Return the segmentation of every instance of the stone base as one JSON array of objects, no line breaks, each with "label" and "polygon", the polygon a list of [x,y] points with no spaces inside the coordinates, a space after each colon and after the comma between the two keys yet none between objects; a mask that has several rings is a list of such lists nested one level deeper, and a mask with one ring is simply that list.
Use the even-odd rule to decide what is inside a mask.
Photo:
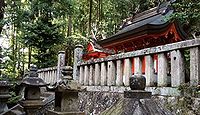
[{"label": "stone base", "polygon": [[142,99],[146,99],[151,98],[152,94],[152,93],[147,91],[141,90],[130,90],[128,91],[124,91],[124,98],[129,98]]},{"label": "stone base", "polygon": [[47,115],[85,115],[85,113],[83,112],[61,112],[49,110],[47,111]]}]

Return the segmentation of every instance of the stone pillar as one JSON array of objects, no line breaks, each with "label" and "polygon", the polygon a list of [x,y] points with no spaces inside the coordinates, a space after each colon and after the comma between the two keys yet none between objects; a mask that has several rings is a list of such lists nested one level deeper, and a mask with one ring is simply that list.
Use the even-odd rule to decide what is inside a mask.
[{"label": "stone pillar", "polygon": [[146,86],[150,86],[148,87],[152,86],[155,86],[156,81],[156,77],[154,73],[154,60],[153,56],[149,55],[145,56],[145,65],[146,63],[145,68],[145,72],[146,82]]},{"label": "stone pillar", "polygon": [[158,54],[158,86],[166,87],[168,85],[167,80],[168,82],[167,74],[168,66],[167,59],[164,53],[160,53],[162,54]]},{"label": "stone pillar", "polygon": [[[57,70],[57,81],[61,79],[61,69],[64,65],[65,67],[65,52],[63,51],[59,51],[58,55],[58,59]],[[49,77],[49,76],[48,75],[48,77]]]},{"label": "stone pillar", "polygon": [[107,81],[107,85],[110,86],[114,86],[115,84],[115,78],[116,74],[115,71],[116,71],[115,67],[115,63],[113,61],[109,61],[108,64],[108,71],[107,76],[108,74],[107,79],[108,77]]},{"label": "stone pillar", "polygon": [[94,85],[100,85],[100,79],[101,81],[100,74],[100,66],[97,62],[95,65],[95,70],[94,75],[95,81]]},{"label": "stone pillar", "polygon": [[0,114],[8,110],[7,104],[8,98],[12,97],[9,95],[9,88],[10,86],[7,81],[0,81]]},{"label": "stone pillar", "polygon": [[89,70],[87,65],[85,65],[84,68],[84,85],[87,86],[89,85]]},{"label": "stone pillar", "polygon": [[80,75],[79,82],[82,86],[84,83],[84,66],[80,66]]},{"label": "stone pillar", "polygon": [[77,65],[79,61],[81,61],[83,53],[83,46],[81,45],[77,45],[75,48],[74,53],[74,57],[73,70],[73,79],[79,81],[79,73]]},{"label": "stone pillar", "polygon": [[101,85],[103,86],[107,85],[107,75],[106,62],[102,62],[101,65]]},{"label": "stone pillar", "polygon": [[123,82],[125,86],[129,86],[129,79],[132,75],[132,66],[131,59],[128,58],[124,60],[124,69],[123,78]]},{"label": "stone pillar", "polygon": [[116,80],[116,85],[118,86],[122,86],[123,84],[123,73],[122,60],[117,60],[116,65],[116,69],[117,73],[116,77],[117,75]]},{"label": "stone pillar", "polygon": [[193,47],[195,48],[190,48],[190,85],[195,86],[200,84],[200,52],[199,47]]},{"label": "stone pillar", "polygon": [[94,85],[94,66],[92,65],[90,65],[89,70],[89,84],[90,86]]},{"label": "stone pillar", "polygon": [[134,60],[134,74],[142,74],[142,61],[140,57],[135,57]]},{"label": "stone pillar", "polygon": [[185,73],[184,60],[184,56],[180,50],[176,50],[178,51],[172,51],[171,54],[171,83],[172,87],[177,87],[182,84],[185,83]]}]

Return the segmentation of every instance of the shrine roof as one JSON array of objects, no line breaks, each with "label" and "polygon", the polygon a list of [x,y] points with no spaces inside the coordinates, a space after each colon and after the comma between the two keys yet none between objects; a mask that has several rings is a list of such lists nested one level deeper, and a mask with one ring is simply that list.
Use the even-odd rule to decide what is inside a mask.
[{"label": "shrine roof", "polygon": [[[105,39],[98,41],[99,44],[103,44],[117,39],[121,39],[126,37],[129,36],[133,36],[133,35],[137,36],[145,34],[155,33],[159,33],[160,31],[164,31],[168,28],[171,23],[175,23],[173,21],[169,20],[169,17],[173,14],[174,10],[169,6],[171,4],[168,2],[166,2],[162,4],[161,5],[143,12],[136,15],[128,22],[124,22],[126,23],[121,26],[123,26],[121,30],[120,30],[115,34]],[[183,39],[186,35],[183,32],[182,34],[182,30],[180,27],[176,22],[175,24],[178,31],[179,32],[180,32],[183,37]]]}]

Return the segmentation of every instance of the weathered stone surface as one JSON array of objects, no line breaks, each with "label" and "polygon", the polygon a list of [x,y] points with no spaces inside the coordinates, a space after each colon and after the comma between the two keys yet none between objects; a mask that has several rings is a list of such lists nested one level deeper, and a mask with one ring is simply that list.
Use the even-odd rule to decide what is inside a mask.
[{"label": "weathered stone surface", "polygon": [[58,56],[57,70],[57,82],[60,78],[61,80],[61,67],[65,66],[65,52],[63,51],[59,51]]},{"label": "weathered stone surface", "polygon": [[149,55],[148,55],[146,56],[145,57],[145,65],[146,63],[145,68],[145,72],[146,82],[146,86],[155,86],[155,85],[157,81],[156,82],[156,77],[154,73],[154,61],[153,56]]},{"label": "weathered stone surface", "polygon": [[176,50],[180,49],[184,49],[194,47],[200,46],[200,40],[194,39],[190,40],[189,40],[173,43],[164,45],[155,47],[147,48],[144,49],[131,52],[117,54],[115,55],[111,55],[105,58],[101,58],[85,61],[80,61],[78,64],[78,66],[83,65],[97,63],[102,62],[115,60],[127,58],[137,57],[146,55],[162,53],[164,52]]},{"label": "weathered stone surface", "polygon": [[85,65],[84,68],[84,85],[87,85],[85,86],[89,85],[89,70],[87,65]]},{"label": "weathered stone surface", "polygon": [[74,50],[74,57],[73,70],[73,79],[78,81],[79,80],[78,69],[77,65],[79,61],[81,61],[83,53],[83,46],[81,45],[77,45]]},{"label": "weathered stone surface", "polygon": [[142,61],[140,57],[135,57],[134,60],[134,74],[142,74]]},{"label": "weathered stone surface", "polygon": [[80,66],[80,75],[79,82],[82,86],[84,83],[84,66]]},{"label": "weathered stone surface", "polygon": [[144,90],[146,86],[146,81],[145,77],[140,74],[136,74],[132,76],[131,76],[129,80],[129,83],[131,90]]},{"label": "weathered stone surface", "polygon": [[100,85],[101,80],[100,76],[101,78],[100,73],[101,73],[100,68],[100,66],[97,62],[95,65],[94,78],[95,78],[94,83],[96,85]]},{"label": "weathered stone surface", "polygon": [[162,54],[158,54],[158,86],[163,86],[164,87],[168,85],[167,80],[168,82],[167,70],[168,72],[168,64],[166,56],[164,53],[160,53]]},{"label": "weathered stone surface", "polygon": [[123,73],[122,60],[117,60],[116,63],[116,85],[118,86],[122,86],[123,84]]},{"label": "weathered stone surface", "polygon": [[103,62],[101,64],[101,84],[102,86],[107,85],[107,69],[106,64],[107,63]]},{"label": "weathered stone surface", "polygon": [[124,98],[131,98],[140,99],[144,99],[151,98],[152,94],[152,93],[147,91],[141,90],[130,90],[128,91],[124,91]]},{"label": "weathered stone surface", "polygon": [[108,74],[107,79],[107,84],[108,86],[112,86],[115,85],[116,75],[116,70],[115,63],[113,61],[109,61],[111,62],[108,62],[108,71],[107,76]]},{"label": "weathered stone surface", "polygon": [[183,83],[185,83],[185,73],[184,60],[184,56],[180,50],[176,50],[178,51],[172,51],[171,54],[171,86],[173,87],[177,87]]},{"label": "weathered stone surface", "polygon": [[196,48],[191,48],[190,51],[190,85],[199,85],[200,83],[200,51],[199,47],[194,47]]},{"label": "weathered stone surface", "polygon": [[94,66],[92,65],[90,65],[89,70],[89,83],[90,87],[92,85],[94,85]]},{"label": "weathered stone surface", "polygon": [[129,59],[125,59],[124,62],[124,69],[123,73],[124,71],[123,76],[123,80],[124,86],[129,86],[129,79],[132,75],[132,66],[131,59],[127,58]]}]

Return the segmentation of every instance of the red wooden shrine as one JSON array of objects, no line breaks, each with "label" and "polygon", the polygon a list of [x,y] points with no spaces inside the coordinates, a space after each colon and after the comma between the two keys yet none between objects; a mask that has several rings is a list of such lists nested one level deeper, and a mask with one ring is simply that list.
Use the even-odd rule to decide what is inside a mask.
[{"label": "red wooden shrine", "polygon": [[[177,42],[186,39],[186,35],[177,21],[173,20],[169,20],[169,17],[173,14],[174,10],[165,2],[159,6],[143,12],[136,15],[130,18],[126,19],[126,20],[123,24],[121,30],[112,36],[102,40],[96,42],[105,49],[115,50],[114,51],[115,53],[126,52],[137,50],[145,48],[153,47],[166,44]],[[102,51],[100,51],[94,50],[94,46],[90,43],[88,46],[88,53],[83,56],[88,57],[84,59],[97,58],[101,58],[105,57],[109,55],[110,54]],[[154,55],[154,58],[155,72],[157,72],[157,55]],[[142,66],[142,71],[144,74],[145,70],[145,60],[143,57],[142,61],[143,65]],[[132,68],[134,74],[134,61],[133,59]]]}]

